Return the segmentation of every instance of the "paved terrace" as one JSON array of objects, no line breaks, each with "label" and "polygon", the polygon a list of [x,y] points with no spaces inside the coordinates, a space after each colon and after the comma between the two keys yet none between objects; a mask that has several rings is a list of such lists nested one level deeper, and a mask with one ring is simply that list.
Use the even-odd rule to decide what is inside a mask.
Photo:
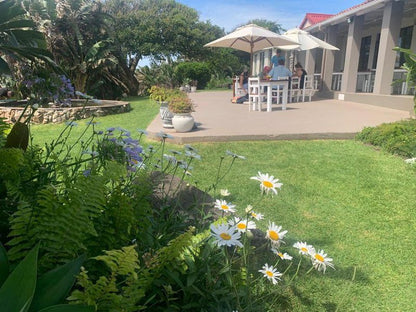
[{"label": "paved terrace", "polygon": [[310,102],[288,103],[287,110],[283,111],[280,105],[274,104],[272,112],[266,112],[266,104],[263,105],[263,111],[248,111],[248,104],[233,104],[230,100],[233,94],[229,91],[206,91],[188,94],[195,104],[195,112],[192,113],[198,128],[186,133],[178,133],[173,129],[163,128],[159,115],[153,120],[147,129],[149,138],[154,138],[162,131],[173,136],[172,142],[181,144],[197,142],[215,142],[257,140],[282,140],[305,139],[351,139],[365,127],[378,125],[384,123],[392,122],[410,118],[410,112],[332,99],[314,100]]}]

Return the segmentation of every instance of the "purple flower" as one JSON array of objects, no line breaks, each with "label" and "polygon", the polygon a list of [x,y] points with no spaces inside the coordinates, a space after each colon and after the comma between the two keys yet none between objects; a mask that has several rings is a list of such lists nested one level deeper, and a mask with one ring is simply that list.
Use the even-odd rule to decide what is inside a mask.
[{"label": "purple flower", "polygon": [[91,169],[87,169],[83,171],[83,175],[86,177],[89,177],[91,173]]}]

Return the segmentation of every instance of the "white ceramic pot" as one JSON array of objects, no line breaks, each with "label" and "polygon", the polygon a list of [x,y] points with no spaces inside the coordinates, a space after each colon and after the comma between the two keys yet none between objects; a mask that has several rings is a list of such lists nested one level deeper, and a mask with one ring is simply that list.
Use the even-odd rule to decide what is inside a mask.
[{"label": "white ceramic pot", "polygon": [[173,128],[172,121],[173,114],[169,111],[168,106],[168,102],[161,102],[160,105],[160,116],[162,120],[163,126],[165,128]]},{"label": "white ceramic pot", "polygon": [[196,92],[197,88],[196,86],[191,86],[191,91],[192,93]]},{"label": "white ceramic pot", "polygon": [[186,132],[191,131],[194,126],[194,120],[193,116],[189,113],[186,113],[182,114],[175,114],[172,119],[172,123],[174,128],[177,132]]}]

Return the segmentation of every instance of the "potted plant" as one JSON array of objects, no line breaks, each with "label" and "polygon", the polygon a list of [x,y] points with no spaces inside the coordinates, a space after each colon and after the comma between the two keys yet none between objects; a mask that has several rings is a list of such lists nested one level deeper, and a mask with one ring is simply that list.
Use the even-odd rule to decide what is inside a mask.
[{"label": "potted plant", "polygon": [[165,128],[173,128],[172,121],[173,114],[169,111],[168,106],[168,101],[167,103],[168,98],[170,95],[170,90],[164,87],[154,85],[149,89],[150,99],[154,100],[160,104],[160,116],[162,120],[163,126]]},{"label": "potted plant", "polygon": [[196,92],[197,88],[197,85],[198,81],[196,80],[192,80],[191,83],[191,92]]},{"label": "potted plant", "polygon": [[194,119],[190,112],[194,111],[192,102],[185,93],[181,93],[169,99],[169,109],[174,115],[172,119],[172,123],[174,128],[177,132],[187,132],[191,130],[194,126]]}]

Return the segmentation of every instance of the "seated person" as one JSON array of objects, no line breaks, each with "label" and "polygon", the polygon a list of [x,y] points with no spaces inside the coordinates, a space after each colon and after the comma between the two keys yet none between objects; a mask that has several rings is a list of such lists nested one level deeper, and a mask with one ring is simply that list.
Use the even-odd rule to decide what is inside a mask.
[{"label": "seated person", "polygon": [[269,79],[274,80],[278,80],[279,77],[292,77],[292,72],[284,66],[284,60],[282,59],[280,59],[277,66],[272,68],[270,72],[268,74],[271,78]]},{"label": "seated person", "polygon": [[240,76],[239,82],[240,88],[244,89],[244,91],[247,95],[248,91],[248,76],[249,78],[248,70],[247,66],[244,66],[243,72],[240,75]]},{"label": "seated person", "polygon": [[271,69],[270,67],[266,65],[267,66],[264,66],[262,73],[261,72],[259,76],[260,78],[261,79],[267,79],[270,71]]},{"label": "seated person", "polygon": [[2,98],[0,99],[9,98],[13,96],[13,91],[10,90],[6,88],[0,88],[0,98]]},{"label": "seated person", "polygon": [[294,75],[295,75],[300,78],[299,82],[299,86],[302,90],[304,86],[305,75],[307,75],[307,73],[300,63],[296,63],[298,64],[295,64],[295,71]]}]

